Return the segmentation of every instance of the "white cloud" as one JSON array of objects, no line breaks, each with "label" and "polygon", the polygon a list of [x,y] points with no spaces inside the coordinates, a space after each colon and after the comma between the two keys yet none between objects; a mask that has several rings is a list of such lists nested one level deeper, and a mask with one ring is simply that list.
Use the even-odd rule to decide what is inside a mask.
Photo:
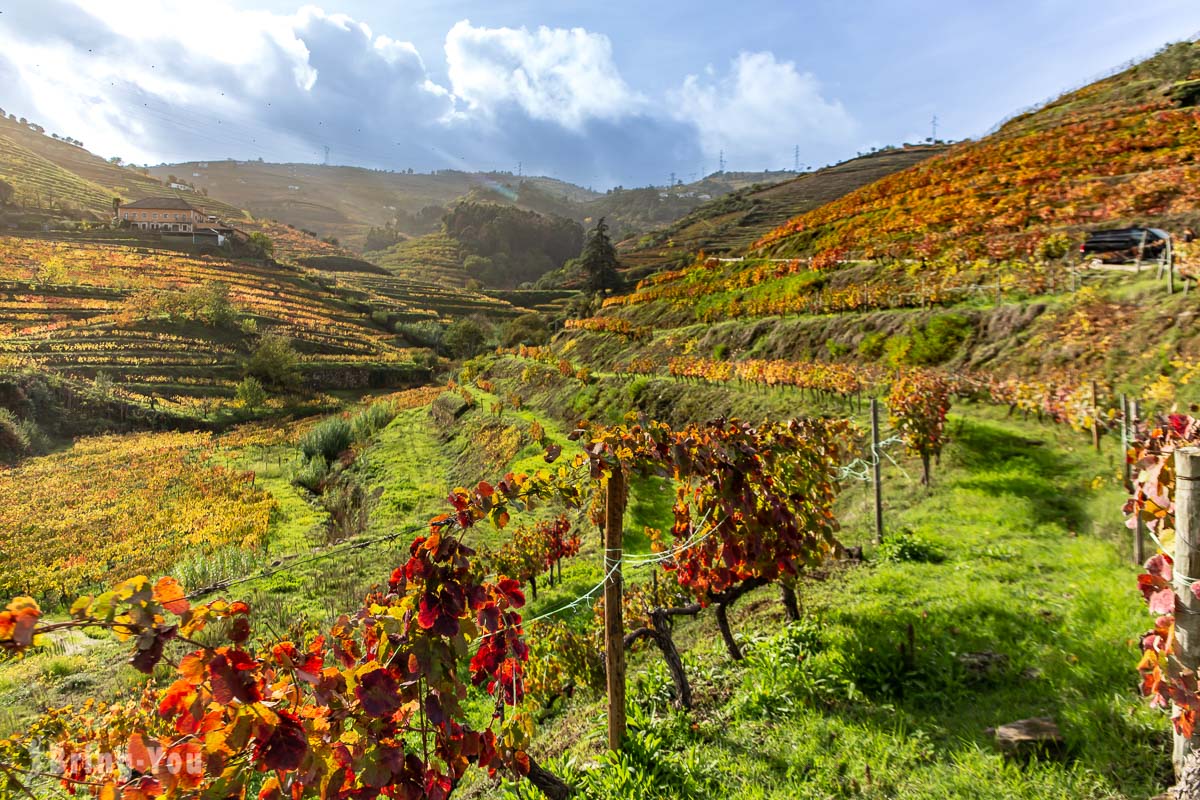
[{"label": "white cloud", "polygon": [[800,144],[803,163],[817,163],[825,159],[824,153],[846,151],[847,140],[857,134],[858,125],[840,102],[824,98],[818,80],[810,73],[798,71],[793,61],[778,61],[772,52],[743,53],[731,62],[730,73],[720,78],[710,66],[704,78],[694,75],[687,76],[680,88],[669,94],[669,103],[676,118],[691,122],[697,130],[702,148],[709,157],[716,157],[722,149],[731,163],[750,168],[790,166],[793,147]]},{"label": "white cloud", "polygon": [[[445,37],[447,80],[439,84],[403,31],[376,32],[365,23],[309,4],[290,14],[240,9],[242,0],[160,0],[143,4],[92,0],[40,0],[5,9],[0,25],[0,105],[63,135],[82,139],[92,151],[141,163],[225,158],[314,161],[329,144],[335,162],[386,168],[514,169],[517,165],[597,186],[665,181],[667,173],[714,166],[718,150],[724,148],[732,166],[783,166],[793,146],[837,142],[841,153],[855,123],[838,103],[824,99],[815,79],[769,53],[742,54],[727,75],[711,69],[689,78],[665,99],[644,97],[622,78],[608,37],[582,28],[484,28],[462,20]],[[817,163],[831,154],[804,151],[805,161]]]},{"label": "white cloud", "polygon": [[139,161],[231,156],[310,157],[327,141],[342,151],[344,160],[379,163],[414,141],[417,130],[449,114],[454,105],[448,91],[431,80],[413,44],[373,33],[367,24],[308,5],[289,15],[236,9],[228,0],[211,0],[202,4],[173,0],[139,5],[113,4],[104,0],[43,0],[52,8],[48,14],[20,13],[0,17],[0,47],[20,74],[19,81],[36,105],[25,113],[60,133],[83,139],[90,149]]},{"label": "white cloud", "polygon": [[463,19],[447,33],[445,49],[452,92],[471,108],[490,113],[505,105],[515,104],[534,119],[552,121],[576,131],[591,119],[616,120],[636,111],[643,101],[624,81],[613,61],[611,42],[606,36],[581,29],[553,29],[541,26],[534,32],[521,28],[476,28]]}]

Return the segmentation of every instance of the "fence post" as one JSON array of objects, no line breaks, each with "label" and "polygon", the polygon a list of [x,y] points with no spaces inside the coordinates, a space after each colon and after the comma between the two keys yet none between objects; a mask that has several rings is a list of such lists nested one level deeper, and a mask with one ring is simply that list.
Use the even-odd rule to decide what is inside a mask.
[{"label": "fence post", "polygon": [[870,401],[873,473],[875,536],[875,543],[880,544],[883,540],[883,519],[881,477],[881,456],[879,446],[878,399],[873,397]]},{"label": "fence post", "polygon": [[1128,461],[1128,453],[1130,442],[1129,411],[1129,403],[1126,395],[1123,392],[1120,396],[1121,438],[1121,451],[1123,462],[1123,485],[1128,492],[1131,488],[1131,476],[1130,465]]},{"label": "fence post", "polygon": [[[1135,516],[1135,521],[1133,547],[1133,554],[1134,562],[1140,565],[1144,563],[1144,524],[1139,514]],[[1135,428],[1139,418],[1139,406],[1138,401],[1134,399],[1129,399],[1128,404],[1130,418],[1130,422]],[[1131,439],[1134,433],[1131,431]]]},{"label": "fence post", "polygon": [[1165,258],[1168,281],[1168,295],[1174,295],[1174,256],[1171,239],[1167,240]]},{"label": "fence post", "polygon": [[625,501],[625,477],[622,466],[616,464],[607,483],[604,548],[605,577],[604,591],[605,654],[608,713],[608,743],[611,751],[620,751],[626,726],[625,695],[625,660],[621,563],[623,546],[623,516]]},{"label": "fence post", "polygon": [[[1200,573],[1200,481],[1200,447],[1186,447],[1175,450],[1176,490],[1175,495],[1176,517],[1176,531],[1174,561],[1174,585],[1176,596],[1175,632],[1179,667],[1188,670],[1195,670],[1200,663],[1200,600],[1191,590],[1191,577]],[[1179,776],[1185,760],[1197,743],[1198,736],[1187,738],[1175,733],[1173,759],[1176,776]]]},{"label": "fence post", "polygon": [[1092,424],[1092,435],[1094,447],[1098,454],[1101,449],[1101,444],[1099,422],[1099,412],[1097,394],[1097,384],[1094,379],[1091,384]]}]

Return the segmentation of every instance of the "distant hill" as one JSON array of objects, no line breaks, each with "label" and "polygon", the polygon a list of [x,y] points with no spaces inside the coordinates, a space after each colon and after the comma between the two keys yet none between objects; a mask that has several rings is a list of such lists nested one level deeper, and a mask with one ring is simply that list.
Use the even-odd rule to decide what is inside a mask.
[{"label": "distant hill", "polygon": [[[681,265],[701,250],[711,254],[741,253],[757,239],[796,214],[823,205],[865,185],[945,151],[946,145],[907,145],[902,148],[887,149],[769,185],[753,184],[705,202],[675,222],[645,235],[623,241],[619,248],[623,264],[634,278],[665,268]],[[697,190],[701,196],[710,192]],[[710,176],[702,185],[716,176]]]},{"label": "distant hill", "polygon": [[169,189],[163,182],[132,167],[121,166],[95,155],[79,145],[40,130],[36,123],[24,123],[0,115],[0,178],[14,185],[17,203],[30,209],[58,212],[67,217],[92,217],[101,221],[112,218],[113,197],[132,200],[153,196],[178,196],[220,217],[236,220],[246,216],[241,208],[195,192]]},{"label": "distant hill", "polygon": [[1122,72],[1069,93],[1039,109],[1014,118],[985,139],[961,143],[946,153],[798,216],[762,237],[756,250],[775,256],[809,255],[883,257],[1025,258],[1034,254],[1040,242],[1054,231],[1076,236],[1086,227],[1148,221],[1169,228],[1196,221],[1200,192],[1200,43],[1184,42],[1167,47],[1153,57]]},{"label": "distant hill", "polygon": [[475,173],[453,170],[424,173],[393,172],[355,167],[226,160],[159,165],[149,171],[165,181],[172,177],[235,203],[260,218],[272,218],[325,237],[335,237],[342,245],[364,252],[370,230],[391,225],[409,237],[438,232],[441,217],[455,202],[490,202],[565,217],[587,225],[604,215],[618,232],[636,233],[673,221],[706,201],[755,183],[774,182],[793,176],[790,172],[718,173],[689,184],[631,189],[618,187],[603,194],[556,179],[499,172]]},{"label": "distant hill", "polygon": [[[446,169],[432,174],[382,171],[355,167],[225,160],[164,165],[151,168],[152,175],[165,179],[172,175],[208,190],[211,195],[227,198],[250,211],[255,217],[275,219],[326,237],[333,237],[346,246],[362,251],[370,228],[386,226],[398,219],[418,215],[424,208],[433,208],[434,226],[449,205],[477,190],[496,194],[510,202],[515,200],[517,177],[503,173],[471,173]],[[520,179],[558,201],[580,202],[597,196],[591,191],[554,179],[533,177]],[[410,234],[424,231],[407,229]]]}]

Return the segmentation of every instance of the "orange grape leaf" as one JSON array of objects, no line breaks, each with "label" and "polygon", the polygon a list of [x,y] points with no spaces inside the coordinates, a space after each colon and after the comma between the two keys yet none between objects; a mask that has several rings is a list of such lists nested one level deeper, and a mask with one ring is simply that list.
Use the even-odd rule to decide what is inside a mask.
[{"label": "orange grape leaf", "polygon": [[159,579],[154,587],[152,597],[168,611],[178,616],[185,614],[190,610],[190,605],[186,599],[183,589],[174,578],[166,576]]}]

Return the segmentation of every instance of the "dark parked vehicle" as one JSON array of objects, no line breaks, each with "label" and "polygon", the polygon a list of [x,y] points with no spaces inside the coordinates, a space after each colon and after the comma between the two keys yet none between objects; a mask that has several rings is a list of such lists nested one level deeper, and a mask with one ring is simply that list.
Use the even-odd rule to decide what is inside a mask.
[{"label": "dark parked vehicle", "polygon": [[1108,263],[1123,263],[1136,261],[1140,256],[1142,261],[1151,261],[1165,259],[1171,235],[1160,229],[1137,227],[1126,228],[1091,232],[1080,248],[1081,258],[1085,260],[1089,257]]}]

